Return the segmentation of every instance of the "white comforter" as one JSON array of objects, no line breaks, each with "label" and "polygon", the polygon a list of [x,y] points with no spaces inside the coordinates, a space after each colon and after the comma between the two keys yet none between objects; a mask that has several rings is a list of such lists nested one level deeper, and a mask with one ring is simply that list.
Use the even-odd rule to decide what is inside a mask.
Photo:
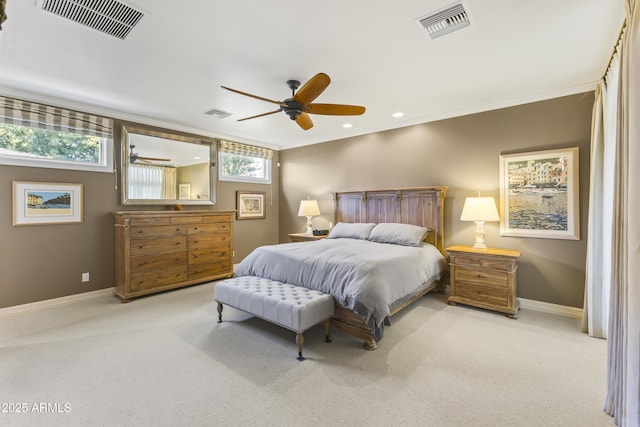
[{"label": "white comforter", "polygon": [[447,268],[446,260],[434,246],[425,243],[421,248],[373,242],[365,240],[342,238],[265,246],[257,248],[240,263],[235,271],[237,276],[258,276],[321,291],[332,295],[339,304],[358,313],[374,332],[374,340],[382,339],[384,319],[389,316],[393,307],[438,279]]}]

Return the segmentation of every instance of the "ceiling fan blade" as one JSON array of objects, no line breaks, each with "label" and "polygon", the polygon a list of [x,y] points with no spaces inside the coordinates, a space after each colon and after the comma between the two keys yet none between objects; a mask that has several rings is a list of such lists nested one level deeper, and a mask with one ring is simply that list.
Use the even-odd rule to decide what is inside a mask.
[{"label": "ceiling fan blade", "polygon": [[222,88],[232,92],[236,93],[250,97],[267,102],[276,104],[281,106],[285,106],[287,105],[282,102],[269,99],[255,95],[244,92],[238,90],[223,86],[221,86]]},{"label": "ceiling fan blade", "polygon": [[157,161],[171,161],[171,159],[161,158],[157,158],[141,156],[137,156],[136,158],[140,160]]},{"label": "ceiling fan blade", "polygon": [[277,113],[281,112],[282,110],[279,109],[277,110],[261,114],[243,118],[236,120],[238,121],[242,121],[256,118],[260,117]]},{"label": "ceiling fan blade", "polygon": [[309,115],[303,112],[295,120],[298,125],[304,130],[308,130],[313,127],[313,123]]},{"label": "ceiling fan blade", "polygon": [[305,107],[307,106],[315,99],[327,88],[330,83],[330,79],[329,76],[323,73],[318,73],[302,86],[293,97],[293,99],[301,104]]},{"label": "ceiling fan blade", "polygon": [[336,104],[321,104],[315,103],[310,105],[304,110],[308,113],[314,114],[329,115],[362,115],[366,111],[365,107],[361,106],[350,105]]}]

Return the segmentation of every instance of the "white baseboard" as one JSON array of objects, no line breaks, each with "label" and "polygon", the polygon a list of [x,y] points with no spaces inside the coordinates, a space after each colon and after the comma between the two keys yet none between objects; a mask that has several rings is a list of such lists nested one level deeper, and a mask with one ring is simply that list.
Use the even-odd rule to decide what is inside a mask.
[{"label": "white baseboard", "polygon": [[46,309],[50,308],[103,297],[108,295],[112,297],[114,288],[107,288],[94,291],[41,301],[15,306],[0,309],[0,319],[13,316]]},{"label": "white baseboard", "polygon": [[[52,299],[10,307],[0,309],[0,319],[26,313],[64,305],[82,301],[90,300],[113,295],[113,287],[99,290]],[[527,309],[574,318],[582,319],[583,310],[576,307],[565,306],[527,299],[519,298],[521,308]]]},{"label": "white baseboard", "polygon": [[575,307],[553,304],[534,300],[519,298],[521,308],[523,308],[537,311],[569,317],[574,318],[581,319],[583,314],[583,309]]}]

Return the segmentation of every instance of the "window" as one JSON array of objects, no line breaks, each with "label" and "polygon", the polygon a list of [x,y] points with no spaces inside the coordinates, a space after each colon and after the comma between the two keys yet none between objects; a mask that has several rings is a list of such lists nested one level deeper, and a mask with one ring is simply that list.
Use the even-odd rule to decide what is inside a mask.
[{"label": "window", "polygon": [[272,150],[226,141],[219,141],[219,179],[223,181],[233,181],[271,184],[271,160],[273,156]]},{"label": "window", "polygon": [[112,123],[111,119],[40,104],[0,96],[0,164],[107,172],[113,172],[113,150]]}]

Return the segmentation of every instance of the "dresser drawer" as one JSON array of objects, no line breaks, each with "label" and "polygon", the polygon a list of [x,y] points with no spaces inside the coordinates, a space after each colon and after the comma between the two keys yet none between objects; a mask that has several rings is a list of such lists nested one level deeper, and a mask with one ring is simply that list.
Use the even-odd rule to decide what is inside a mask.
[{"label": "dresser drawer", "polygon": [[147,237],[178,235],[185,235],[187,230],[186,226],[182,225],[165,225],[161,226],[135,226],[131,227],[130,235],[132,239],[143,237]]},{"label": "dresser drawer", "polygon": [[230,247],[220,247],[216,248],[206,249],[193,250],[189,251],[188,260],[190,265],[194,264],[198,264],[218,261],[223,260],[227,260],[231,258],[231,251]]},{"label": "dresser drawer", "polygon": [[452,257],[451,263],[462,266],[477,267],[495,269],[503,270],[507,271],[509,266],[507,260],[503,259],[496,259],[488,257],[471,256],[463,255],[456,255]]},{"label": "dresser drawer", "polygon": [[139,226],[160,225],[170,225],[171,221],[169,217],[136,217],[129,220],[131,226]]},{"label": "dresser drawer", "polygon": [[217,276],[215,277],[220,277],[233,274],[233,271],[230,259],[226,260],[223,260],[212,262],[193,264],[189,264],[189,278],[190,280]]},{"label": "dresser drawer", "polygon": [[227,232],[231,229],[231,223],[225,222],[213,222],[211,223],[190,224],[188,227],[188,231],[189,235],[199,234],[204,233]]},{"label": "dresser drawer", "polygon": [[455,283],[455,294],[457,298],[467,300],[470,302],[480,302],[487,303],[492,305],[506,307],[508,304],[508,289],[476,284],[469,284],[458,282]]},{"label": "dresser drawer", "polygon": [[137,239],[132,239],[130,249],[131,256],[146,255],[156,254],[164,252],[169,252],[186,251],[186,236],[177,236],[173,237],[166,237]]},{"label": "dresser drawer", "polygon": [[171,224],[191,224],[210,223],[229,222],[233,221],[233,215],[229,214],[219,214],[215,215],[191,216],[176,216],[171,218]]},{"label": "dresser drawer", "polygon": [[144,290],[157,288],[165,285],[169,285],[186,281],[188,277],[186,266],[184,267],[171,269],[154,272],[149,272],[132,274],[130,280],[130,290],[133,292]]},{"label": "dresser drawer", "polygon": [[131,257],[130,266],[130,271],[133,273],[149,272],[177,268],[186,266],[187,262],[186,252],[180,251],[181,252],[166,253],[158,255],[148,255]]},{"label": "dresser drawer", "polygon": [[190,250],[208,248],[216,246],[231,247],[231,235],[228,233],[210,233],[208,234],[200,234],[192,235],[188,236],[188,245]]},{"label": "dresser drawer", "polygon": [[219,222],[231,222],[234,220],[235,214],[224,214],[226,215],[222,215],[210,216],[204,217],[202,222],[206,223]]},{"label": "dresser drawer", "polygon": [[476,269],[476,270],[464,268],[465,267],[455,266],[455,281],[460,283],[460,281],[497,287],[504,288],[508,287],[508,274],[506,271],[498,270]]}]

